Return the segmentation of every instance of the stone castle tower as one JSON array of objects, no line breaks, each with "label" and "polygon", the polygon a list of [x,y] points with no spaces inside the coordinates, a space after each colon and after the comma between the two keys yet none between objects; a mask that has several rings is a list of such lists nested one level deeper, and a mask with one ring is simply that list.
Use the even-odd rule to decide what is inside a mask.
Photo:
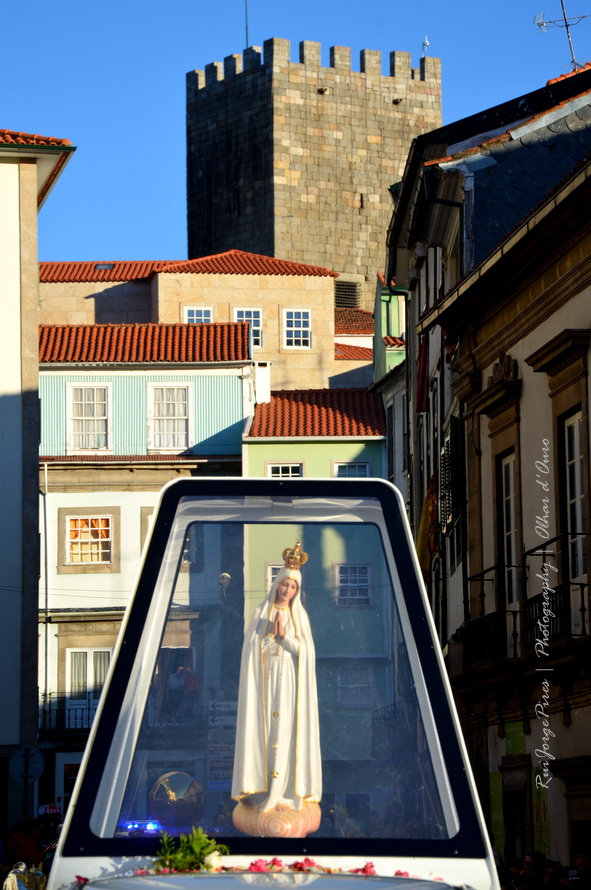
[{"label": "stone castle tower", "polygon": [[256,46],[187,75],[187,169],[189,258],[194,258],[234,248],[330,268],[339,272],[337,302],[372,309],[376,272],[384,267],[386,233],[392,210],[389,186],[400,179],[413,137],[441,126],[441,80],[439,59],[422,57],[419,70],[411,67],[410,52],[390,53],[390,76],[383,76],[380,51],[361,50],[360,72],[351,70],[351,50],[343,46],[330,48],[330,67],[321,67],[319,42],[301,42],[299,63],[290,62],[290,40],[273,38],[264,43],[264,54]]}]

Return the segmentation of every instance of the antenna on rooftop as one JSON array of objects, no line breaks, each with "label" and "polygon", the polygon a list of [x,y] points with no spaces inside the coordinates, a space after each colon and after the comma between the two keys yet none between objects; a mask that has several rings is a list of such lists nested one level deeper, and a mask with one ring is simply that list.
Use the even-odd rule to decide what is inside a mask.
[{"label": "antenna on rooftop", "polygon": [[246,39],[245,48],[249,48],[249,41],[248,18],[248,0],[245,0],[245,23]]},{"label": "antenna on rooftop", "polygon": [[544,11],[537,14],[534,19],[534,24],[544,33],[552,26],[565,28],[569,44],[573,69],[576,70],[580,65],[576,60],[570,31],[570,27],[580,23],[583,19],[591,17],[591,15],[585,15],[570,17],[567,16],[564,0],[561,0],[562,14],[562,19],[546,21]]},{"label": "antenna on rooftop", "polygon": [[427,36],[426,35],[422,44],[422,50],[423,48],[422,57],[424,58],[426,54],[426,51],[430,44]]}]

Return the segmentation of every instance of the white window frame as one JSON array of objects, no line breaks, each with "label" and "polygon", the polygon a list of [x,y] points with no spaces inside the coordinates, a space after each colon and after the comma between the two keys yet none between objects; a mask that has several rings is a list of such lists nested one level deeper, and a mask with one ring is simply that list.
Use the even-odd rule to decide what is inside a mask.
[{"label": "white window frame", "polygon": [[[148,451],[152,453],[182,453],[190,448],[192,424],[192,386],[190,382],[171,382],[161,381],[148,383]],[[154,411],[155,401],[155,392],[160,389],[186,389],[186,416],[175,418],[179,420],[183,419],[186,424],[185,442],[183,445],[165,446],[155,444],[157,435],[165,435],[161,433],[156,433],[155,428],[156,421],[166,418],[157,418]],[[172,435],[177,436],[175,431]]]},{"label": "white window frame", "polygon": [[[74,574],[119,573],[121,569],[121,506],[99,506],[84,507],[59,507],[57,513],[58,537],[58,549],[57,574]],[[110,560],[76,562],[70,560],[70,522],[74,520],[88,519],[92,520],[109,519],[110,529]]]},{"label": "white window frame", "polygon": [[[112,453],[112,383],[106,382],[88,380],[90,381],[68,382],[67,387],[67,453]],[[105,446],[97,446],[83,447],[75,444],[75,436],[81,434],[74,429],[75,422],[83,418],[74,416],[74,397],[76,389],[89,390],[96,390],[101,389],[105,390],[106,406],[105,428],[106,442]],[[102,418],[94,417],[97,421]]]},{"label": "white window frame", "polygon": [[516,456],[514,451],[503,457],[500,462],[501,482],[501,518],[503,557],[505,568],[505,589],[507,605],[511,605],[519,600],[518,586],[517,551],[518,544],[517,525]]},{"label": "white window frame", "polygon": [[[66,696],[68,701],[75,702],[85,701],[91,698],[98,702],[102,691],[112,656],[113,651],[113,647],[73,647],[66,649]],[[72,667],[71,656],[76,653],[85,653],[87,657],[87,668],[86,691],[84,695],[80,698],[74,698],[72,694]],[[95,693],[94,678],[94,653],[105,652],[109,654],[109,662],[107,666],[107,671],[97,696]]]},{"label": "white window frame", "polygon": [[[184,306],[184,323],[191,324],[196,324],[213,323],[213,311],[212,307],[198,306]],[[194,318],[189,318],[192,313],[203,316],[208,315],[208,317]]]},{"label": "white window frame", "polygon": [[[110,514],[93,513],[89,513],[82,515],[66,515],[65,546],[66,546],[65,559],[65,565],[85,568],[97,565],[104,565],[111,566],[113,562],[114,534],[113,518]],[[105,527],[102,523],[108,522],[108,537],[99,536],[95,538],[81,538],[79,544],[85,541],[92,542],[108,541],[108,559],[84,559],[76,560],[71,558],[71,544],[75,543],[75,539],[70,536],[70,523],[74,521],[79,523],[86,521],[90,522],[88,528],[92,533],[92,523],[96,522],[101,524],[96,528],[100,532]],[[89,548],[88,553],[92,552]],[[97,552],[103,552],[102,549]]]},{"label": "white window frame", "polygon": [[567,536],[569,552],[570,581],[583,580],[587,573],[587,562],[586,539],[579,534],[584,531],[586,510],[585,497],[585,460],[583,450],[583,418],[582,411],[578,411],[564,421],[564,471],[566,498]]},{"label": "white window frame", "polygon": [[[337,666],[337,681],[336,686],[337,704],[340,708],[369,710],[373,708],[375,697],[375,679],[372,664],[367,662]],[[363,689],[367,689],[368,693],[361,693]],[[357,699],[356,689],[360,693]]]},{"label": "white window frame", "polygon": [[[332,465],[333,471],[333,476],[339,478],[369,478],[371,474],[371,466],[369,461],[345,461],[339,462],[333,461]],[[348,471],[341,474],[338,471],[342,468]],[[363,468],[364,472],[358,472]]]},{"label": "white window frame", "polygon": [[284,567],[284,563],[267,563],[265,569],[265,590],[269,591],[272,585],[280,570]]},{"label": "white window frame", "polygon": [[[298,350],[311,349],[312,345],[312,311],[309,309],[293,308],[283,309],[283,347],[286,349],[294,349]],[[307,337],[302,334],[297,338],[291,338],[303,340],[307,339],[307,343],[297,343],[288,344],[288,322],[292,321],[295,325],[289,330],[302,332],[307,330]],[[301,322],[296,328],[295,324],[296,322]],[[306,325],[301,324],[306,320]]]},{"label": "white window frame", "polygon": [[[252,336],[253,348],[262,348],[263,344],[263,313],[262,309],[256,308],[234,308],[234,318],[235,322],[249,322]],[[256,313],[258,314],[258,322],[256,325],[252,317],[244,317],[240,318],[240,313],[244,316],[251,316]]]},{"label": "white window frame", "polygon": [[[334,563],[333,567],[334,585],[334,597],[336,605],[340,608],[372,608],[373,602],[372,565],[367,563]],[[342,591],[352,589],[365,591],[365,595],[345,595]]]},{"label": "white window frame", "polygon": [[[304,467],[302,462],[293,462],[285,461],[287,462],[271,463],[267,463],[267,477],[276,479],[289,478],[301,478],[304,474]],[[299,473],[294,473],[290,471],[296,467],[299,468]],[[274,469],[280,470],[276,473],[272,473]],[[289,472],[284,472],[282,471],[289,469]]]},{"label": "white window frame", "polygon": [[[73,647],[65,650],[66,660],[66,726],[70,729],[89,728],[92,724],[112,659],[113,647]],[[86,689],[84,695],[75,698],[72,693],[72,655],[77,653],[84,653],[86,657]],[[95,661],[93,656],[97,653],[108,653],[108,661],[105,673],[98,694],[95,688],[94,677]]]}]

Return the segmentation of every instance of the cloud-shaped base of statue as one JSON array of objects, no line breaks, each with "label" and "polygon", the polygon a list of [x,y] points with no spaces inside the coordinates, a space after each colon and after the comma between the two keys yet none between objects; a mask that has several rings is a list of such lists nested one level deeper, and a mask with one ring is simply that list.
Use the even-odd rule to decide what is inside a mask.
[{"label": "cloud-shaped base of statue", "polygon": [[246,834],[256,837],[303,838],[319,829],[321,818],[321,811],[318,803],[305,801],[299,811],[294,810],[284,805],[278,805],[271,809],[260,812],[253,806],[240,801],[233,812],[233,821],[236,828]]}]

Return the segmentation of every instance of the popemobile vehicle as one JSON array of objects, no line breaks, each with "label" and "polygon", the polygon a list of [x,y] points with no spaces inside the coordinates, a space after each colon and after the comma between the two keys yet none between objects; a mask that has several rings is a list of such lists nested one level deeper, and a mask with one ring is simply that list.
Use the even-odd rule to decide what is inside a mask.
[{"label": "popemobile vehicle", "polygon": [[[204,881],[216,890],[238,890],[238,884],[317,884],[317,890],[357,890],[369,880],[385,889],[469,886],[477,890],[499,890],[495,867],[400,496],[387,481],[362,479],[299,479],[295,480],[194,478],[171,483],[162,492],[136,586],[123,626],[49,879],[49,890],[89,883],[110,890],[180,890]],[[190,835],[195,827],[229,849],[228,855],[209,857],[208,870],[189,875],[153,869],[163,836]]]}]

